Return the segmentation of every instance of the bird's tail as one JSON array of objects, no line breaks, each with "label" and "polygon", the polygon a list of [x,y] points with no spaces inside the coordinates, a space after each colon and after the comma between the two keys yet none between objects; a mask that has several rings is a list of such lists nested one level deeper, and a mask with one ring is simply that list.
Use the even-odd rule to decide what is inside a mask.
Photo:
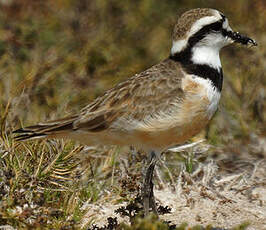
[{"label": "bird's tail", "polygon": [[78,116],[70,116],[72,117],[68,117],[43,123],[40,123],[36,125],[18,129],[18,130],[13,131],[14,134],[18,134],[15,138],[15,140],[20,141],[29,140],[33,139],[46,138],[60,136],[64,136],[64,133],[73,129],[73,123]]}]

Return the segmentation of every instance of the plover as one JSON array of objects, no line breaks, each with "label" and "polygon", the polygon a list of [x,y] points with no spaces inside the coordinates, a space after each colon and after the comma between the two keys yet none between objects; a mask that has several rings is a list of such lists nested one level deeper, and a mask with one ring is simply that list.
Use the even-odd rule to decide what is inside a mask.
[{"label": "plover", "polygon": [[135,75],[107,91],[84,108],[78,114],[57,120],[50,121],[19,129],[14,132],[21,135],[16,136],[16,140],[27,140],[39,138],[67,138],[75,140],[87,145],[122,145],[133,146],[146,152],[148,156],[142,191],[143,203],[145,215],[149,213],[150,209],[157,213],[153,192],[153,184],[152,180],[153,172],[156,162],[162,152],[170,147],[184,142],[201,131],[208,123],[217,109],[221,94],[223,79],[223,74],[219,54],[221,48],[234,42],[246,45],[257,45],[255,41],[232,30],[225,15],[214,9],[200,8],[187,11],[178,19],[173,32],[173,43],[169,57],[141,73]]}]

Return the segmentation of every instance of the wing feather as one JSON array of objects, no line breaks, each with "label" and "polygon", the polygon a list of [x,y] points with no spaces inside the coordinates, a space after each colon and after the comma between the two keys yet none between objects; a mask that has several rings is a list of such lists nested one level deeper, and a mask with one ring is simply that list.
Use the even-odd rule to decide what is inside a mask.
[{"label": "wing feather", "polygon": [[128,119],[126,120],[144,121],[147,116],[151,116],[165,110],[178,100],[182,100],[184,93],[181,87],[181,81],[183,74],[177,64],[168,59],[160,63],[141,73],[134,76],[126,81],[119,84],[115,87],[108,91],[101,97],[97,98],[94,102],[90,104],[82,110],[81,116],[74,121],[74,128],[86,130],[92,132],[102,131],[112,126],[115,121]]},{"label": "wing feather", "polygon": [[184,97],[184,93],[181,87],[181,81],[183,74],[179,65],[170,59],[166,59],[160,63],[141,73],[137,74],[113,88],[107,91],[103,96],[99,97],[82,110],[80,115],[76,115],[27,127],[14,131],[14,133],[21,134],[16,137],[17,140],[24,140],[36,138],[42,138],[51,136],[60,135],[76,130],[82,130],[90,132],[98,132],[103,131],[109,128],[115,129],[116,128],[122,129],[126,126],[133,129],[136,123],[146,123],[148,117],[156,121],[156,115],[169,109],[169,107],[174,106]]}]

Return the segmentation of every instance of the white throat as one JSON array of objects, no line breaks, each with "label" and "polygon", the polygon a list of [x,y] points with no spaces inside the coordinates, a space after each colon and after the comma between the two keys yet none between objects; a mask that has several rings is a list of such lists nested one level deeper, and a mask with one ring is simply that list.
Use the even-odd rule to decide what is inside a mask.
[{"label": "white throat", "polygon": [[219,55],[220,48],[219,47],[209,46],[198,46],[196,45],[192,50],[192,54],[191,61],[195,64],[205,64],[214,68],[218,70],[220,70],[221,66],[221,63]]}]

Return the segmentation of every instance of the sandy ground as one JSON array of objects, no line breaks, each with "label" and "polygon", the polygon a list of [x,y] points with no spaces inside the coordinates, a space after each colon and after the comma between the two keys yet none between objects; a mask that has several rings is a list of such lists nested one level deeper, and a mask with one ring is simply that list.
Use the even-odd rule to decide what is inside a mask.
[{"label": "sandy ground", "polygon": [[[197,171],[190,175],[184,172],[180,174],[179,181],[173,186],[165,186],[163,189],[155,190],[155,196],[158,202],[162,205],[171,207],[171,213],[160,216],[160,218],[169,221],[173,224],[179,225],[185,222],[189,223],[189,227],[199,224],[205,226],[210,224],[214,227],[218,227],[227,229],[245,222],[250,222],[249,230],[262,230],[266,229],[266,160],[250,160],[246,163],[241,163],[241,169],[237,174],[235,169],[231,173],[225,172],[221,173],[221,171],[215,163],[211,162],[200,165]],[[128,218],[122,218],[113,211],[126,204],[115,205],[109,202],[104,202],[96,204],[84,204],[83,209],[88,210],[82,222],[82,226],[85,226],[92,221],[99,226],[106,224],[107,217],[117,217],[119,222],[123,221],[128,222]]]}]

